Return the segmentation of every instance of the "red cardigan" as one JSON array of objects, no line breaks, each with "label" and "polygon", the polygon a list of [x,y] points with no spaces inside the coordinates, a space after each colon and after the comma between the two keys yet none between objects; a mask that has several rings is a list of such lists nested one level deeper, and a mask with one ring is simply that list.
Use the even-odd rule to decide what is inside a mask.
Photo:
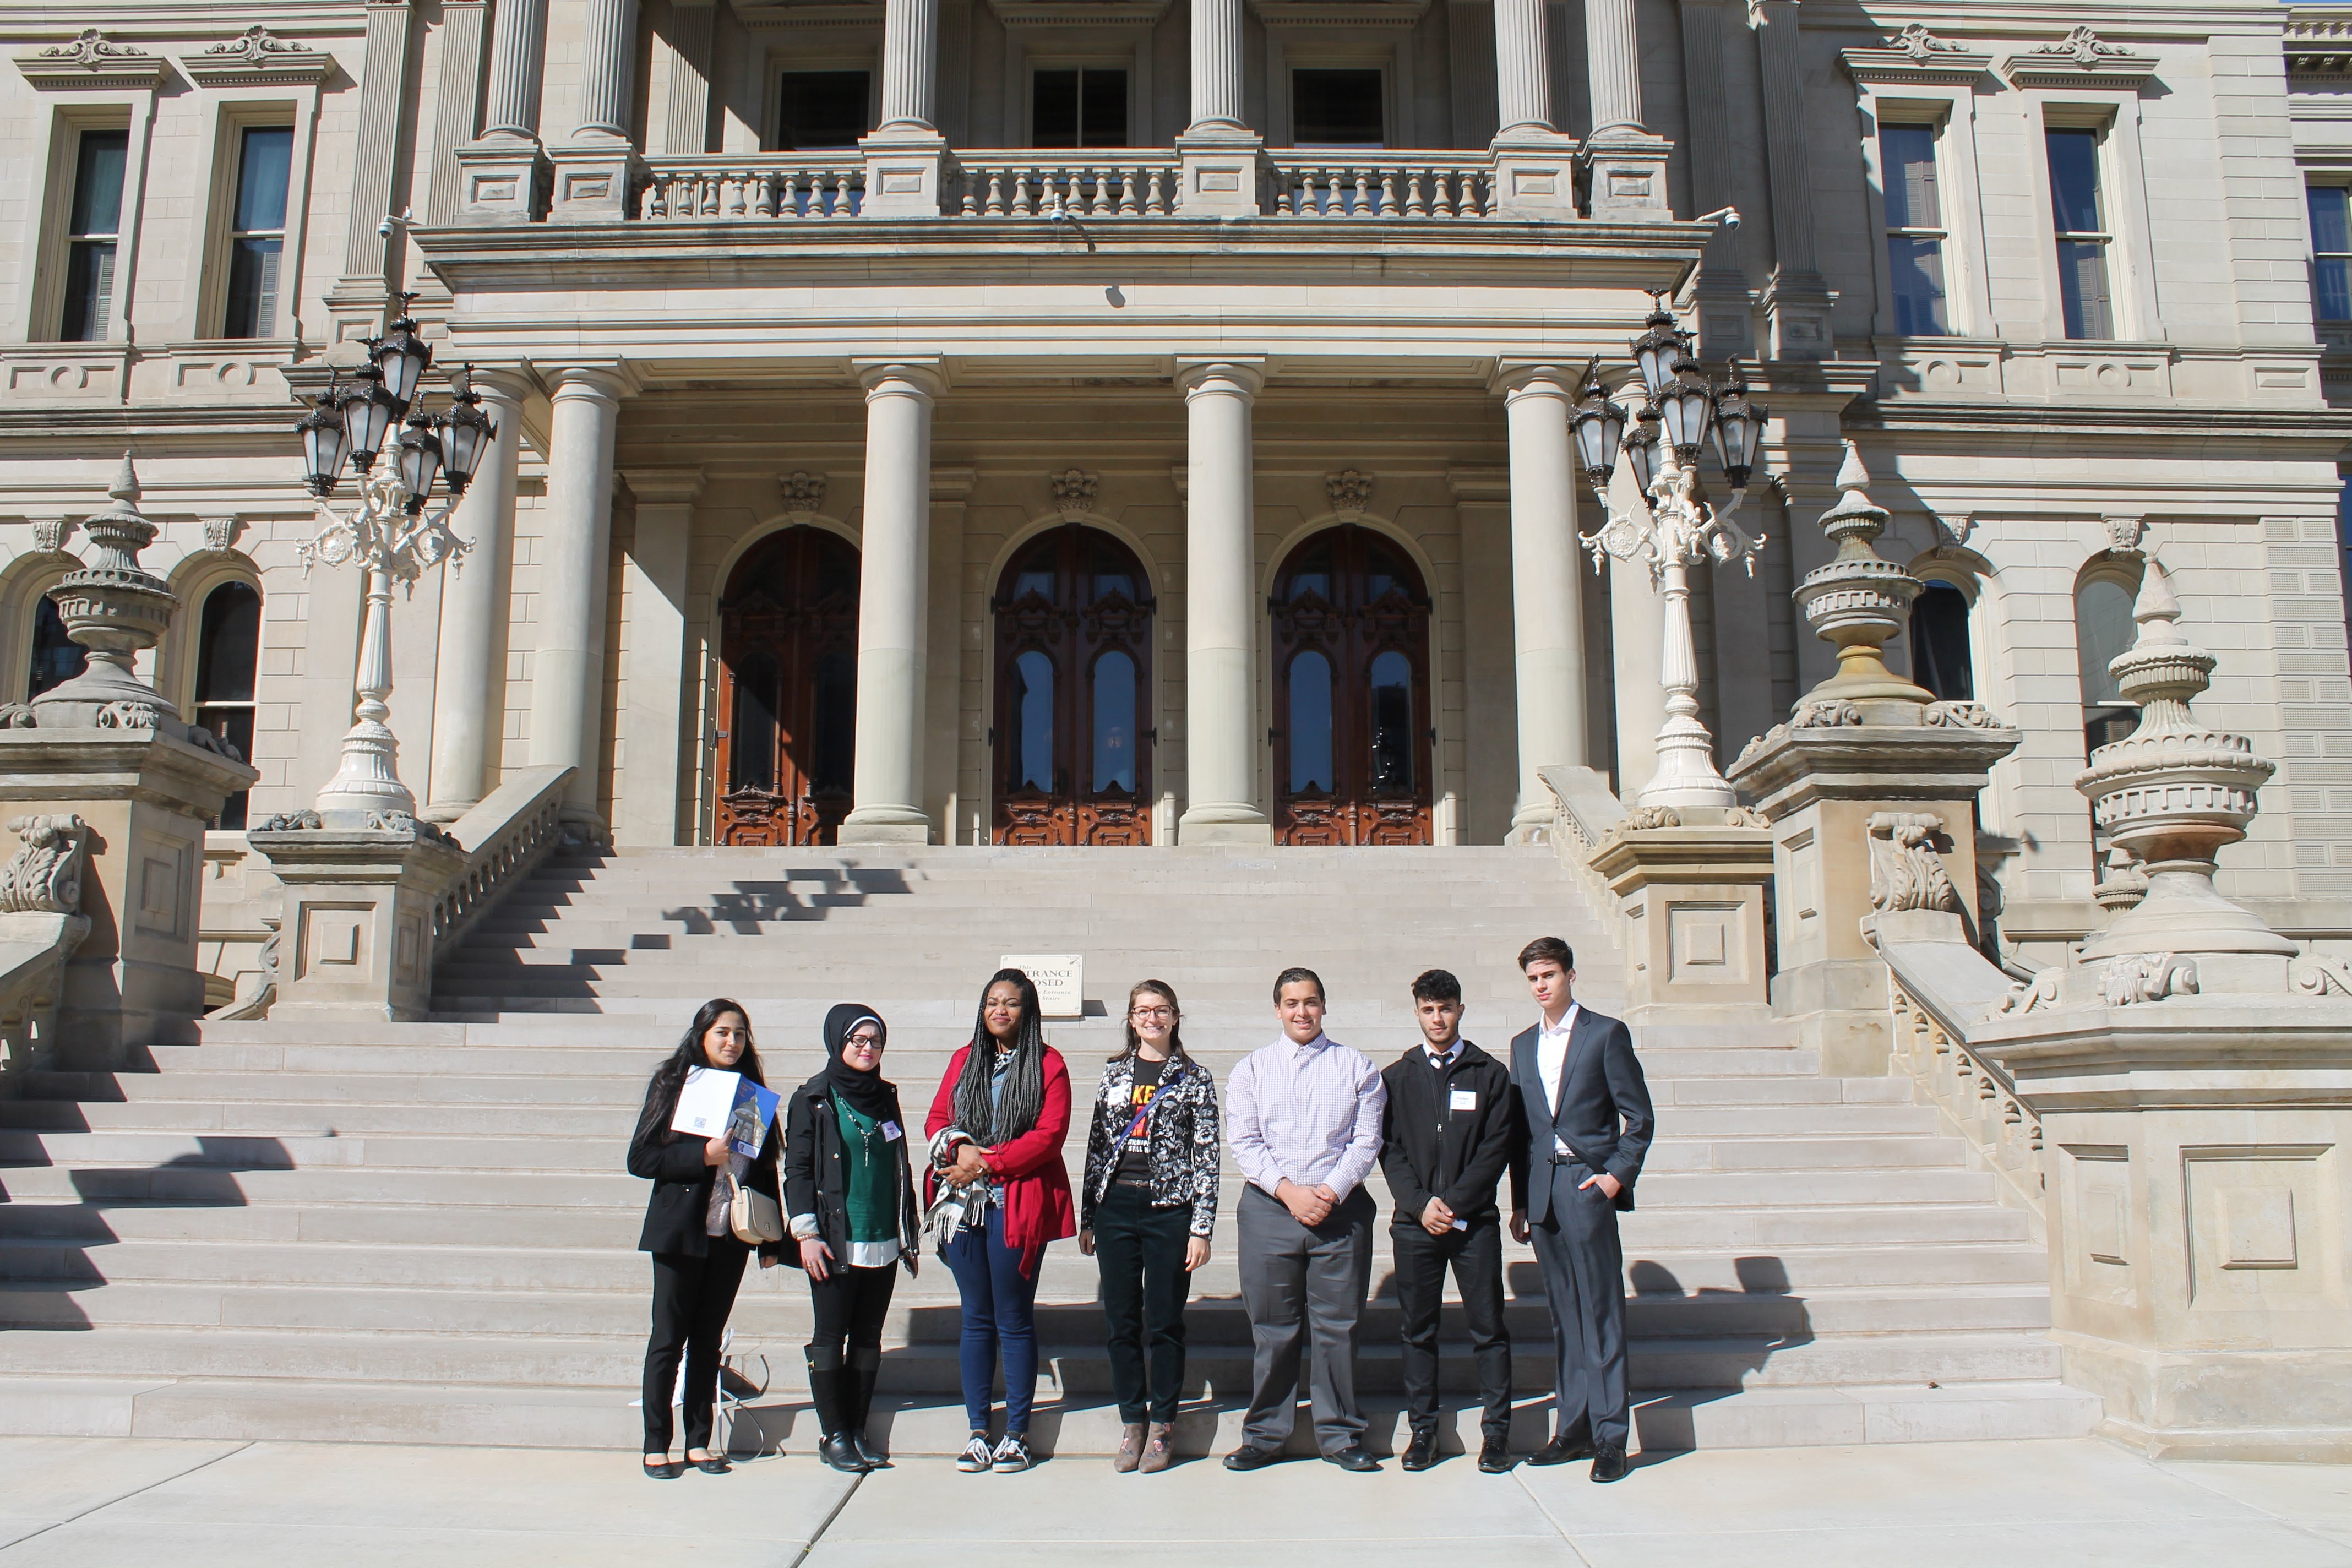
[{"label": "red cardigan", "polygon": [[[1034,1278],[1047,1243],[1076,1236],[1076,1214],[1062,1149],[1071,1122],[1071,1086],[1066,1062],[1050,1046],[1045,1050],[1042,1110],[1038,1121],[1030,1132],[983,1151],[983,1162],[1005,1189],[1003,1228],[1006,1245],[1023,1250],[1022,1273]],[[970,1044],[954,1053],[926,1121],[927,1140],[955,1122],[954,1094],[971,1048]],[[926,1205],[937,1195],[937,1171],[928,1171],[926,1181]]]}]

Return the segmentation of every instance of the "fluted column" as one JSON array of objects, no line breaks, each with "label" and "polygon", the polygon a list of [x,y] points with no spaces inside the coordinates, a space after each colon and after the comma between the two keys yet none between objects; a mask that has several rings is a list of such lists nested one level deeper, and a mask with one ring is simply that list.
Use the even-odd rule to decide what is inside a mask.
[{"label": "fluted column", "polygon": [[1549,132],[1553,130],[1545,0],[1496,0],[1493,12],[1500,135],[1528,129]]},{"label": "fluted column", "polygon": [[485,114],[484,136],[538,140],[545,42],[547,0],[496,0],[492,26],[491,59]]},{"label": "fluted column", "polygon": [[929,843],[931,826],[922,800],[932,408],[943,383],[935,366],[894,362],[866,367],[867,435],[862,524],[853,807],[838,831],[841,843]]},{"label": "fluted column", "polygon": [[366,8],[365,52],[362,66],[343,265],[338,280],[327,297],[341,338],[380,331],[393,241],[379,230],[386,216],[395,211],[395,168],[404,138],[407,73],[415,32],[411,0],[371,0]]},{"label": "fluted column", "polygon": [[1191,132],[1212,127],[1240,131],[1245,129],[1243,113],[1244,26],[1242,0],[1191,0]]},{"label": "fluted column", "polygon": [[688,559],[697,500],[705,484],[701,468],[633,468],[624,476],[635,502],[635,529],[624,558],[626,624],[619,780],[613,827],[615,845],[667,847],[678,843],[679,782],[686,669],[686,614]]},{"label": "fluted column", "polygon": [[1183,207],[1188,216],[1202,217],[1249,217],[1260,213],[1260,137],[1244,122],[1243,103],[1244,61],[1243,0],[1190,0],[1190,123],[1178,139]]},{"label": "fluted column", "polygon": [[625,139],[628,134],[636,37],[637,0],[587,0],[583,34],[580,119],[572,132],[575,138],[597,134]]},{"label": "fluted column", "polygon": [[1587,41],[1589,89],[1591,105],[1591,136],[1598,138],[1618,130],[1643,131],[1639,49],[1635,0],[1584,0]]},{"label": "fluted column", "polygon": [[524,402],[530,382],[523,371],[475,370],[471,383],[496,425],[495,437],[451,522],[452,530],[472,543],[460,570],[445,575],[435,679],[433,745],[425,816],[436,822],[454,821],[492,788],[505,703],[504,652],[509,611],[513,531]]},{"label": "fluted column", "polygon": [[886,0],[880,130],[935,132],[938,37],[938,0]]},{"label": "fluted column", "polygon": [[668,154],[699,154],[708,151],[713,37],[716,6],[708,0],[674,0],[670,9],[670,58],[661,151]]},{"label": "fluted column", "polygon": [[1578,565],[1575,490],[1578,476],[1569,426],[1574,376],[1567,366],[1545,365],[1517,369],[1504,376],[1509,447],[1511,554],[1519,777],[1511,838],[1524,843],[1549,826],[1554,812],[1539,770],[1549,766],[1586,764],[1588,758],[1583,627]]},{"label": "fluted column", "polygon": [[1812,195],[1806,128],[1808,117],[1802,62],[1800,54],[1800,7],[1795,0],[1754,0],[1748,12],[1759,55],[1775,265],[1762,294],[1775,358],[1820,359],[1830,353],[1830,293],[1819,271],[1811,216]]},{"label": "fluted column", "polygon": [[1264,609],[1256,577],[1254,514],[1253,407],[1264,376],[1255,364],[1221,362],[1191,365],[1178,375],[1188,413],[1186,623],[1188,638],[1186,702],[1187,806],[1179,824],[1179,843],[1268,843],[1270,822],[1257,805],[1258,715],[1256,705],[1255,633]]},{"label": "fluted column", "polygon": [[481,100],[485,26],[489,0],[445,0],[443,14],[440,70],[430,161],[425,221],[436,226],[452,222],[458,211],[460,173],[456,151],[474,140]]},{"label": "fluted column", "polygon": [[617,410],[628,381],[620,366],[569,366],[553,372],[544,557],[540,564],[531,684],[530,756],[533,765],[571,765],[578,770],[567,789],[563,816],[603,838],[604,826],[600,812],[603,685]]}]

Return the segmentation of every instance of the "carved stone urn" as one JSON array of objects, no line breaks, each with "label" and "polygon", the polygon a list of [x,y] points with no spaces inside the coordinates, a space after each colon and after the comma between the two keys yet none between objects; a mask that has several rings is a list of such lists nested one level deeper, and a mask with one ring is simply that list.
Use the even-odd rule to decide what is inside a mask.
[{"label": "carved stone urn", "polygon": [[132,662],[139,653],[158,644],[180,603],[163,580],[142,569],[137,557],[160,531],[136,510],[141,486],[127,451],[109,492],[114,504],[81,525],[95,548],[94,560],[66,577],[47,595],[58,610],[70,638],[89,652],[86,671],[34,699],[31,706],[42,728],[115,728],[152,730],[179,716],[173,705],[135,674]]}]

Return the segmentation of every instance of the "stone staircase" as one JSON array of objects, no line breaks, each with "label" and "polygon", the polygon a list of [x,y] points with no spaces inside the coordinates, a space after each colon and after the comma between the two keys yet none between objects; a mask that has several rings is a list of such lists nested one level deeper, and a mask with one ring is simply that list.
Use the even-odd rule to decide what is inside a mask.
[{"label": "stone staircase", "polygon": [[[648,1286],[635,1243],[646,1190],[621,1164],[646,1077],[699,1000],[719,992],[744,1002],[779,1085],[815,1070],[817,1019],[838,999],[875,1005],[893,1026],[886,1068],[919,1119],[1002,952],[1083,952],[1089,1017],[1052,1026],[1084,1101],[1134,978],[1162,976],[1184,996],[1188,1047],[1219,1076],[1275,1033],[1266,987],[1286,963],[1318,967],[1331,990],[1330,1033],[1387,1061],[1415,1040],[1406,983],[1432,963],[1461,975],[1473,1037],[1498,1050],[1530,1014],[1512,957],[1529,935],[1561,934],[1580,948],[1582,994],[1604,1009],[1622,988],[1620,963],[1567,873],[1536,851],[1461,850],[677,850],[551,861],[441,961],[436,1022],[404,1025],[207,1024],[200,1046],[156,1047],[141,1072],[33,1075],[0,1127],[0,1430],[630,1447]],[[1904,1079],[1831,1079],[1773,1024],[1642,1033],[1662,1130],[1625,1230],[1640,1436],[1653,1448],[2072,1435],[2095,1424],[2096,1400],[2057,1384],[2043,1253]],[[1107,1450],[1116,1440],[1091,1262],[1065,1243],[1043,1265],[1040,1438],[1064,1452]],[[954,1285],[936,1258],[898,1290],[884,1372],[892,1444],[903,1453],[959,1447]],[[813,1440],[799,1389],[808,1299],[795,1270],[750,1275],[732,1327],[738,1443]],[[1249,1360],[1227,1226],[1193,1292],[1190,1407],[1179,1436],[1193,1450],[1234,1440]],[[1396,1320],[1382,1238],[1359,1372],[1379,1445],[1397,1440]],[[1510,1247],[1507,1267],[1522,1396],[1548,1387],[1548,1324],[1531,1251]],[[1472,1400],[1467,1344],[1450,1344],[1444,1375],[1454,1404]],[[1529,1404],[1518,1436],[1539,1439],[1541,1413]]]}]

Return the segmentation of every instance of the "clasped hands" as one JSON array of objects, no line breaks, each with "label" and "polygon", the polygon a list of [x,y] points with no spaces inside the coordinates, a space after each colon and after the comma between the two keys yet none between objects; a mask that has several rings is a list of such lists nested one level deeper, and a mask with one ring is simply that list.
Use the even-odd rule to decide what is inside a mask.
[{"label": "clasped hands", "polygon": [[966,1187],[992,1178],[993,1173],[987,1164],[982,1151],[976,1143],[961,1142],[956,1145],[951,1162],[939,1169],[941,1179],[959,1188]]},{"label": "clasped hands", "polygon": [[1286,1178],[1279,1182],[1274,1195],[1283,1203],[1298,1223],[1310,1228],[1319,1226],[1331,1214],[1341,1199],[1335,1190],[1325,1184],[1302,1186]]}]

